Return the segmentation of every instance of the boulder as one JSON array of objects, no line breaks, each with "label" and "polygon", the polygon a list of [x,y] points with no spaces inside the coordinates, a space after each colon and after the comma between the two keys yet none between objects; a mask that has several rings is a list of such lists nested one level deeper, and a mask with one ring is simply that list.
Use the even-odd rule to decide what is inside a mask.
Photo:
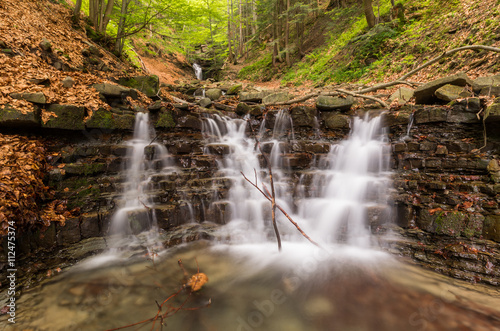
[{"label": "boulder", "polygon": [[473,83],[465,73],[458,73],[458,74],[451,76],[441,78],[427,83],[417,88],[414,93],[415,99],[416,104],[429,104],[435,102],[435,91],[441,87],[448,84],[460,86],[471,85]]},{"label": "boulder", "polygon": [[119,85],[107,83],[102,83],[98,84],[95,84],[91,86],[98,91],[98,92],[107,97],[119,97],[126,96],[130,94],[130,89]]},{"label": "boulder", "polygon": [[401,87],[396,91],[389,97],[388,102],[391,103],[395,100],[397,99],[399,104],[402,105],[406,104],[414,95],[414,90],[409,88],[403,87]]},{"label": "boulder", "polygon": [[191,115],[187,115],[185,116],[179,117],[177,121],[177,126],[180,128],[185,128],[200,131],[202,130],[202,120],[198,117],[196,117]]},{"label": "boulder", "polygon": [[346,115],[341,114],[334,112],[336,113],[324,113],[323,116],[324,123],[326,128],[331,129],[349,129],[350,127],[350,117]]},{"label": "boulder", "polygon": [[393,127],[391,126],[404,125],[408,125],[408,124],[410,120],[410,116],[411,112],[399,111],[401,112],[387,112],[382,114],[382,122],[384,126]]},{"label": "boulder", "polygon": [[235,110],[235,113],[241,116],[243,116],[249,113],[251,109],[251,107],[245,103],[244,102],[240,102],[237,106]]},{"label": "boulder", "polygon": [[38,104],[46,104],[46,99],[45,95],[41,92],[30,93],[26,92],[27,93],[11,93],[8,95],[14,99],[24,100],[30,102]]},{"label": "boulder", "polygon": [[473,81],[472,85],[474,92],[479,93],[485,95],[487,95],[491,87],[492,92],[491,94],[495,95],[499,95],[494,93],[493,94],[493,90],[498,91],[500,88],[500,73],[499,75],[495,75],[484,77],[480,77]]},{"label": "boulder", "polygon": [[88,119],[85,125],[87,129],[95,129],[112,130],[116,129],[123,130],[134,130],[135,116],[129,114],[121,115],[115,114],[105,109],[101,108],[93,112],[92,116]]},{"label": "boulder", "polygon": [[62,80],[62,83],[63,87],[68,88],[74,87],[73,86],[75,82],[72,77],[68,77],[70,76],[66,77]]},{"label": "boulder", "polygon": [[282,92],[278,92],[280,93],[275,93],[267,95],[268,96],[263,97],[262,102],[264,104],[273,104],[281,102],[285,102],[289,100],[289,96],[288,93]]},{"label": "boulder", "polygon": [[315,128],[318,126],[317,115],[317,109],[313,107],[301,106],[294,106],[290,111],[293,123],[294,126],[301,127],[306,127]]},{"label": "boulder", "polygon": [[459,100],[455,100],[449,103],[449,106],[451,106],[453,110],[463,112],[467,112],[478,113],[481,109],[481,101],[479,98],[475,97],[470,97],[472,98],[466,98]]},{"label": "boulder", "polygon": [[43,39],[39,44],[40,48],[44,51],[49,52],[52,50],[52,45],[51,41],[45,38],[43,38]]},{"label": "boulder", "polygon": [[500,98],[496,98],[493,103],[486,108],[485,113],[485,121],[490,122],[496,122],[500,121]]},{"label": "boulder", "polygon": [[331,111],[336,110],[347,111],[351,108],[354,103],[354,98],[350,96],[346,98],[326,96],[320,96],[317,98],[316,105],[317,109],[324,111]]},{"label": "boulder", "polygon": [[47,111],[55,114],[55,116],[51,116],[46,123],[42,123],[42,127],[47,128],[59,129],[74,130],[85,130],[85,125],[83,121],[85,115],[85,111],[84,107],[77,106],[73,105],[65,105],[53,104],[48,107]]},{"label": "boulder", "polygon": [[160,85],[158,76],[154,75],[144,76],[125,77],[118,79],[118,83],[124,86],[136,89],[144,93],[149,97],[156,97],[159,91],[159,85]]},{"label": "boulder", "polygon": [[261,115],[262,117],[264,109],[266,108],[258,105],[253,105],[255,106],[251,106],[250,109],[249,114],[256,117]]},{"label": "boulder", "polygon": [[212,100],[210,98],[206,97],[204,98],[203,98],[198,101],[198,105],[199,105],[204,108],[207,108],[211,106],[212,104]]},{"label": "boulder", "polygon": [[41,122],[39,109],[36,109],[31,112],[24,113],[14,108],[8,104],[6,104],[0,110],[0,127],[39,127]]},{"label": "boulder", "polygon": [[218,100],[222,95],[222,90],[217,88],[212,88],[214,89],[210,89],[206,90],[205,95],[208,98],[213,101]]},{"label": "boulder", "polygon": [[455,85],[447,84],[435,90],[435,95],[437,98],[446,102],[450,102],[459,98],[461,98],[470,97],[470,93],[463,89],[465,88],[463,87]]},{"label": "boulder", "polygon": [[237,95],[242,89],[242,84],[240,83],[241,84],[236,84],[231,86],[227,91],[226,94],[229,95]]},{"label": "boulder", "polygon": [[240,92],[240,101],[243,102],[262,102],[262,99],[269,93],[265,91],[262,91],[258,92]]}]

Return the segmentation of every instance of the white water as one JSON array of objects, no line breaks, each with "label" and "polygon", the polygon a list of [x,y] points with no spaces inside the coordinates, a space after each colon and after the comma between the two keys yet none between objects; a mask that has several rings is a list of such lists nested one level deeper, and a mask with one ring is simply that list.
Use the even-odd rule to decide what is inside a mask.
[{"label": "white water", "polygon": [[199,64],[195,63],[193,65],[193,70],[194,68],[195,75],[198,80],[203,80],[203,77],[202,68]]},{"label": "white water", "polygon": [[[168,152],[164,145],[152,142],[155,135],[154,130],[149,126],[149,113],[137,113],[135,121],[134,134],[132,139],[126,143],[127,147],[125,179],[123,192],[118,202],[118,208],[111,220],[109,234],[119,241],[125,237],[134,238],[129,236],[130,235],[150,230],[150,234],[154,237],[156,232],[156,216],[153,207],[154,206],[153,199],[156,188],[152,180],[152,176],[160,174],[168,174],[173,170],[170,165]],[[122,244],[118,244],[114,246],[122,246]]]},{"label": "white water", "polygon": [[[286,210],[312,239],[325,243],[347,242],[352,245],[369,248],[370,243],[368,214],[373,214],[372,219],[387,214],[387,191],[390,183],[389,176],[389,147],[386,136],[380,125],[380,117],[372,118],[355,118],[353,124],[353,129],[348,139],[338,144],[332,144],[330,153],[320,161],[320,167],[309,171],[304,174],[308,179],[301,178],[301,184],[296,191],[292,188],[286,175],[287,168],[283,161],[283,155],[280,146],[287,143],[283,139],[293,139],[293,131],[286,114],[280,112],[276,118],[275,128],[272,139],[261,145],[272,144],[269,157],[272,163],[276,190],[277,203]],[[257,178],[259,185],[263,182],[269,187],[265,169],[261,169],[259,162],[259,151],[255,147],[255,140],[248,137],[245,132],[246,121],[217,117],[205,121],[205,131],[210,137],[210,143],[228,145],[230,151],[221,162],[220,167],[223,174],[231,178],[233,183],[229,193],[228,202],[231,207],[231,220],[226,229],[234,242],[260,242],[273,239],[270,212],[270,204],[259,191],[247,183],[240,172],[254,182]],[[285,240],[300,241],[301,236],[280,213],[277,223]],[[297,208],[294,214],[293,200]]]},{"label": "white water", "polygon": [[303,186],[301,194],[303,197],[298,204],[298,214],[304,225],[304,229],[313,237],[324,242],[337,242],[345,239],[349,244],[368,248],[370,244],[368,214],[370,210],[377,211],[387,215],[388,208],[387,201],[388,197],[387,192],[390,184],[389,173],[389,159],[390,151],[386,136],[380,125],[381,117],[371,118],[365,117],[364,119],[358,118],[354,119],[352,130],[348,139],[336,145],[332,145],[330,152],[326,158],[320,161],[320,168],[313,172],[310,186]]}]

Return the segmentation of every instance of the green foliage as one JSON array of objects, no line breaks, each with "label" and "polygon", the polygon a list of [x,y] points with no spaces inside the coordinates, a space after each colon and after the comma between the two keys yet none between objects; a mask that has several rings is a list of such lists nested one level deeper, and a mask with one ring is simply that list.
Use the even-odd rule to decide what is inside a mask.
[{"label": "green foliage", "polygon": [[269,53],[267,53],[258,60],[250,65],[246,66],[239,71],[238,76],[239,79],[260,80],[265,81],[270,80],[276,72],[276,69],[273,68],[272,61],[272,55]]}]

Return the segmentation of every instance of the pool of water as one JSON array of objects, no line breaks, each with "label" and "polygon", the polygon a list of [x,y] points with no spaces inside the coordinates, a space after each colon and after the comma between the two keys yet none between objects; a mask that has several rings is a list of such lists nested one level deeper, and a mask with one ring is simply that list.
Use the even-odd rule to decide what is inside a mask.
[{"label": "pool of water", "polygon": [[[197,242],[166,250],[152,260],[150,255],[124,259],[111,255],[89,258],[48,281],[24,293],[17,302],[17,323],[8,327],[13,330],[107,330],[121,327],[158,317],[154,323],[150,321],[130,327],[124,330],[160,330],[162,314],[164,330],[364,330],[500,330],[500,294],[497,288],[459,281],[398,261],[394,257],[378,251],[339,245],[334,245],[321,249],[308,244],[284,242],[281,254],[273,244],[225,245],[202,242]],[[193,292],[183,285],[190,276],[198,272],[207,274],[208,281],[199,291]],[[187,273],[187,278],[177,262],[180,258]],[[1,316],[0,322],[5,325],[6,316]]]}]

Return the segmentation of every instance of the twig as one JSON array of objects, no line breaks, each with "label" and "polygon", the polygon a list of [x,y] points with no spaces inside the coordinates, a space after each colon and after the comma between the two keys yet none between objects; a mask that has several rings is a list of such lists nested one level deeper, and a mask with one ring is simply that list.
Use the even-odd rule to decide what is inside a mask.
[{"label": "twig", "polygon": [[382,107],[387,108],[389,107],[385,102],[378,98],[371,96],[367,96],[341,89],[337,89],[336,91],[356,97],[361,98],[363,98],[375,101],[379,103]]}]

